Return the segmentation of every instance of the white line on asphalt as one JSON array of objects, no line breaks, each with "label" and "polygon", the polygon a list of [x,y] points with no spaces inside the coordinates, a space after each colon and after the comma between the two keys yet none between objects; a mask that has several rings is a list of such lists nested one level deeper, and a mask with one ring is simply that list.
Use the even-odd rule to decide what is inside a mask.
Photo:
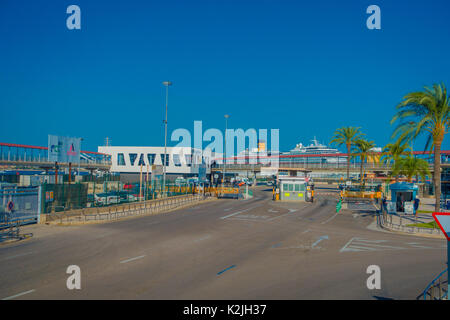
[{"label": "white line on asphalt", "polygon": [[12,259],[18,257],[19,257],[23,256],[34,253],[32,252],[28,252],[20,254],[19,254],[7,257],[1,260],[0,261],[4,261]]},{"label": "white line on asphalt", "polygon": [[[392,246],[386,245],[373,244],[372,247],[373,248],[377,248],[382,249],[386,248],[389,249],[407,249],[403,247]],[[368,247],[371,245],[366,243],[360,243],[359,241],[355,241],[350,245],[352,246],[357,245],[355,246],[361,245],[359,246],[364,246]]]},{"label": "white line on asphalt", "polygon": [[248,211],[255,208],[259,207],[260,206],[257,206],[249,208],[239,211],[236,212],[226,216],[220,217],[220,219],[225,219],[232,216]]},{"label": "white line on asphalt", "polygon": [[352,246],[348,246],[350,247],[345,250],[347,251],[349,249],[355,249],[371,251],[376,251],[380,249],[370,247],[360,246],[352,244],[350,245]]},{"label": "white line on asphalt", "polygon": [[286,215],[291,214],[291,212],[289,212],[284,214],[283,214],[267,220],[267,221],[271,221],[279,218]]},{"label": "white line on asphalt", "polygon": [[337,213],[332,216],[332,217],[325,221],[320,224],[325,224],[333,219],[337,216],[338,212]]},{"label": "white line on asphalt", "polygon": [[11,296],[1,299],[3,300],[9,300],[25,295],[31,293],[35,291],[35,289],[34,289],[27,291]]},{"label": "white line on asphalt", "polygon": [[125,263],[130,262],[135,260],[140,259],[144,257],[145,257],[145,255],[141,255],[141,256],[136,257],[121,261],[120,263]]},{"label": "white line on asphalt", "polygon": [[360,242],[375,243],[379,243],[388,242],[388,240],[372,240],[359,238],[355,238],[355,241]]},{"label": "white line on asphalt", "polygon": [[205,240],[211,237],[209,236],[211,235],[207,235],[203,237],[198,239],[194,240],[194,242],[197,242]]},{"label": "white line on asphalt", "polygon": [[301,233],[306,233],[311,231],[308,229],[304,231]]},{"label": "white line on asphalt", "polygon": [[340,249],[340,252],[343,252],[346,248],[353,240],[354,239],[356,238],[354,237],[352,238],[345,244],[343,248]]}]

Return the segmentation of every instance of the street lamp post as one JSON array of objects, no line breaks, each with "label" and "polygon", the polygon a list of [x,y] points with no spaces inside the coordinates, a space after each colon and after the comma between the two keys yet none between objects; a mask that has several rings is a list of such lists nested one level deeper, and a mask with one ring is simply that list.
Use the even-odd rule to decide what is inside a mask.
[{"label": "street lamp post", "polygon": [[224,115],[225,119],[225,139],[223,157],[223,165],[224,167],[222,181],[222,187],[223,189],[224,185],[226,174],[226,150],[227,126],[227,121],[229,117],[229,115],[227,114]]},{"label": "street lamp post", "polygon": [[172,82],[168,81],[164,81],[163,84],[166,88],[166,96],[165,115],[165,120],[163,121],[165,125],[165,139],[164,152],[163,171],[163,196],[166,197],[166,187],[165,189],[166,181],[166,172],[167,152],[167,125],[168,105],[168,87],[172,85]]}]

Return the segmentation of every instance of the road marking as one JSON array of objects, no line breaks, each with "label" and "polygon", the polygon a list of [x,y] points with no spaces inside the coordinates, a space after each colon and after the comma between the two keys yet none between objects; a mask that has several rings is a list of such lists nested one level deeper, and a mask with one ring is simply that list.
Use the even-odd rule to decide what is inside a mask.
[{"label": "road marking", "polygon": [[125,263],[140,259],[146,256],[144,255],[140,255],[142,256],[139,256],[125,260],[124,260],[119,263]]},{"label": "road marking", "polygon": [[219,275],[237,266],[235,265],[233,265],[217,273],[217,275]]},{"label": "road marking", "polygon": [[412,247],[419,248],[431,249],[433,247],[424,246],[419,243],[412,242],[408,242],[410,243],[406,243],[408,244],[412,246]]},{"label": "road marking", "polygon": [[319,243],[323,240],[327,240],[329,239],[328,235],[324,235],[326,236],[321,236],[318,240],[311,245],[311,248],[313,248]]},{"label": "road marking", "polygon": [[340,252],[344,252],[349,244],[356,238],[354,237],[352,238],[345,244],[343,248],[340,249]]},{"label": "road marking", "polygon": [[19,293],[15,295],[4,298],[1,300],[9,300],[25,295],[31,293],[35,291],[35,289],[31,289],[33,290],[26,291],[21,293]]},{"label": "road marking", "polygon": [[332,217],[321,223],[321,224],[325,224],[330,221],[334,219],[338,214],[338,213],[339,212],[335,213]]},{"label": "road marking", "polygon": [[359,242],[375,243],[379,243],[388,242],[388,240],[371,240],[359,238],[354,238]]},{"label": "road marking", "polygon": [[268,212],[274,213],[278,213],[278,211],[274,210],[271,208],[267,210],[269,211]]},{"label": "road marking", "polygon": [[395,250],[404,250],[409,248],[398,246],[392,246],[386,244],[387,240],[373,240],[354,237],[342,248],[341,247],[340,252],[355,251],[372,251]]},{"label": "road marking", "polygon": [[304,231],[301,233],[303,234],[311,231],[308,229]]},{"label": "road marking", "polygon": [[207,235],[203,237],[198,239],[194,240],[194,242],[197,242],[205,240],[211,237],[209,236],[211,235]]},{"label": "road marking", "polygon": [[242,210],[236,212],[222,217],[219,218],[221,219],[225,219],[241,213],[251,210],[260,206],[256,206],[254,207],[253,207]]},{"label": "road marking", "polygon": [[289,212],[284,214],[283,214],[267,220],[267,221],[271,221],[279,218],[286,215],[291,214],[291,212]]},{"label": "road marking", "polygon": [[223,210],[225,211],[229,211],[233,208],[227,208],[225,209]]},{"label": "road marking", "polygon": [[1,260],[0,261],[5,261],[16,258],[17,257],[25,256],[26,255],[34,253],[32,252],[27,252],[25,253],[19,254],[7,257]]}]

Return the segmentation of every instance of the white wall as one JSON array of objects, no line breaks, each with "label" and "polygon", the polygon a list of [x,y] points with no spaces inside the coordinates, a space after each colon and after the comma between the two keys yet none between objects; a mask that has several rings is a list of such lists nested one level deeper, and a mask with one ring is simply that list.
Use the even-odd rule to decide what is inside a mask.
[{"label": "white wall", "polygon": [[[99,152],[111,155],[111,160],[112,164],[111,168],[111,172],[133,173],[140,173],[141,167],[139,161],[142,154],[144,163],[142,167],[143,174],[147,172],[147,164],[149,167],[150,174],[152,163],[150,163],[147,154],[155,154],[155,159],[152,165],[163,165],[161,155],[164,154],[164,147],[146,147],[112,146],[98,146],[98,152]],[[198,174],[198,168],[201,163],[202,151],[198,149],[194,149],[189,147],[167,147],[167,154],[169,154],[169,163],[166,167],[166,173],[183,174]],[[207,174],[210,174],[210,162],[212,158],[210,150],[204,150],[203,155],[206,164]],[[177,166],[174,161],[174,155],[178,155],[180,160],[181,165]],[[189,167],[185,155],[192,156],[192,165]],[[121,165],[118,160],[120,154],[123,154],[125,165]],[[137,154],[133,164],[131,163],[130,154]]]}]

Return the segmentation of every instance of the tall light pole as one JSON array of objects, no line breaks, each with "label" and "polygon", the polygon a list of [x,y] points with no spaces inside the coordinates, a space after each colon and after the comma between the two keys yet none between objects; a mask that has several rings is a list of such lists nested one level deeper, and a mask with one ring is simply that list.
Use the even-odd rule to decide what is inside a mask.
[{"label": "tall light pole", "polygon": [[225,140],[223,156],[223,165],[224,167],[222,181],[222,187],[223,189],[224,185],[226,174],[226,145],[227,127],[227,121],[229,117],[229,115],[227,114],[224,115],[225,119]]},{"label": "tall light pole", "polygon": [[172,82],[168,81],[164,81],[163,84],[166,88],[166,96],[165,115],[165,120],[163,121],[165,125],[165,139],[164,152],[163,171],[163,196],[166,197],[166,191],[165,187],[166,183],[166,172],[167,152],[167,125],[168,105],[168,87],[172,85]]}]

